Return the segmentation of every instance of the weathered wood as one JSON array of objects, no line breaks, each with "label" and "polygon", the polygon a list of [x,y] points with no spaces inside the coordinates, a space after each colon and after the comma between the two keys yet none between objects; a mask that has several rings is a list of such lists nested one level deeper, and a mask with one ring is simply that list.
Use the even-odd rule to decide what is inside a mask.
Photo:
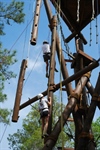
[{"label": "weathered wood", "polygon": [[[58,59],[61,66],[61,68],[62,74],[64,79],[67,79],[69,76],[66,66],[64,59],[64,58],[61,48],[62,50],[60,40],[58,35],[56,32],[56,44]],[[49,22],[49,24],[52,18],[52,13],[50,9],[50,4],[49,6],[48,0],[44,0],[44,4],[48,19]],[[69,96],[72,91],[72,87],[70,82],[69,84],[67,84],[65,85],[67,94],[68,94]],[[60,59],[60,53],[58,52],[61,52],[61,62]]]},{"label": "weathered wood", "polygon": [[71,39],[75,37],[75,35],[79,34],[79,37],[83,40],[84,44],[87,44],[87,42],[83,35],[81,35],[83,34],[78,32],[80,31],[76,31],[76,30],[72,24],[71,25],[70,21],[65,15],[59,7],[57,2],[53,0],[51,0],[51,1],[55,7],[56,9],[60,14],[60,15],[65,22],[68,26],[69,28],[72,32],[72,33],[66,40],[65,38],[65,42],[67,42],[67,43],[71,40],[73,40]]},{"label": "weathered wood", "polygon": [[[88,112],[84,125],[82,132],[80,135],[79,141],[77,149],[78,150],[82,149],[82,147],[87,148],[88,147],[88,150],[91,148],[89,147],[90,146],[90,142],[92,142],[91,149],[91,150],[95,150],[95,144],[93,142],[93,137],[91,135],[90,130],[92,122],[95,112],[98,101],[94,99],[97,99],[97,95],[98,97],[100,93],[100,72],[98,78],[96,85],[92,98],[90,106]],[[89,146],[87,145],[89,144]]]},{"label": "weathered wood", "polygon": [[36,45],[36,43],[38,31],[39,18],[40,14],[41,2],[43,0],[37,0],[36,3],[34,16],[33,20],[33,24],[31,36],[31,40],[30,41],[31,45]]},{"label": "weathered wood", "polygon": [[[66,85],[71,82],[77,78],[81,77],[81,76],[89,71],[90,71],[95,68],[99,66],[99,62],[97,61],[94,62],[85,68],[75,74],[74,74],[60,83],[56,84],[52,90],[53,90],[53,92],[57,91],[60,87],[60,84],[62,84],[62,86]],[[26,102],[20,106],[20,110],[24,108],[29,105],[38,100],[37,96],[35,96],[35,97],[30,99]],[[47,90],[41,93],[44,95],[45,97],[47,94]]]},{"label": "weathered wood", "polygon": [[[76,149],[78,143],[78,139],[79,135],[81,132],[83,128],[84,120],[86,114],[84,113],[87,111],[83,110],[86,108],[86,102],[87,100],[86,95],[86,91],[85,87],[84,87],[81,94],[79,101],[77,101],[77,105],[73,111],[73,115],[75,126],[75,146],[74,148]],[[77,73],[78,71],[83,69],[84,67],[83,57],[81,55],[77,58],[74,68],[74,72]],[[80,51],[84,51],[83,47],[83,43],[82,40],[77,37],[75,39],[76,49],[77,53],[78,52],[80,48]],[[78,81],[79,81],[79,77],[76,81],[75,79],[76,86]]]},{"label": "weathered wood", "polygon": [[70,114],[73,110],[75,106],[80,94],[82,91],[82,90],[86,83],[88,79],[88,77],[87,76],[81,77],[80,81],[79,81],[75,90],[74,89],[74,93],[70,96],[70,100],[69,100],[67,105],[66,106],[66,107],[62,113],[61,116],[62,116],[62,120],[61,117],[59,119],[50,135],[47,140],[47,141],[44,146],[42,150],[52,150],[52,149],[54,146],[56,142],[61,131],[61,124],[63,124],[63,126],[64,126]]},{"label": "weathered wood", "polygon": [[55,64],[55,57],[56,43],[56,36],[57,24],[57,20],[56,16],[53,16],[51,20],[51,25],[50,23],[52,33],[51,44],[51,52],[50,67],[49,77],[48,84],[48,98],[50,95],[51,99],[51,105],[49,110],[50,114],[48,126],[48,134],[50,134],[52,129],[52,116],[53,102],[53,91],[49,90],[51,86],[52,87],[54,84],[54,78]]}]

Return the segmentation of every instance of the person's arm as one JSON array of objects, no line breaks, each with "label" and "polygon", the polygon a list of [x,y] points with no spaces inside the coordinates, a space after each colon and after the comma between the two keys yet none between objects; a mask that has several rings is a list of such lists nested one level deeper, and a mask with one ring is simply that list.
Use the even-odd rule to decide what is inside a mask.
[{"label": "person's arm", "polygon": [[51,104],[51,97],[49,97],[48,100],[48,106],[52,105]]},{"label": "person's arm", "polygon": [[40,113],[40,103],[38,106],[38,110]]}]

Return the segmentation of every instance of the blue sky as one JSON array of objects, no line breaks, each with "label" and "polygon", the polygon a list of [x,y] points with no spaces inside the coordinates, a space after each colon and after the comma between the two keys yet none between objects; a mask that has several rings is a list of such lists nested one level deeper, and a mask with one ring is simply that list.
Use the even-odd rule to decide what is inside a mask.
[{"label": "blue sky", "polygon": [[[27,25],[32,19],[34,11],[35,1],[36,0],[25,0],[25,10],[24,10],[26,14],[25,22],[23,24],[19,25],[15,23],[11,22],[11,26],[6,25],[4,30],[6,34],[5,36],[1,37],[1,41],[3,42],[3,47],[8,49],[12,51],[12,50],[16,50],[17,52],[17,58],[18,62],[10,68],[17,74],[17,75],[16,79],[10,79],[12,80],[6,82],[5,85],[5,91],[8,95],[8,99],[5,103],[1,104],[1,108],[6,108],[13,109],[15,98],[17,86],[21,63],[23,59],[27,59],[28,61],[28,66],[26,70],[25,79],[22,95],[21,102],[21,104],[25,102],[30,98],[34,97],[35,96],[39,93],[45,91],[47,87],[47,78],[45,78],[45,65],[43,61],[41,47],[42,43],[45,39],[50,41],[51,36],[50,31],[48,27],[49,23],[45,12],[43,2],[41,8],[41,13],[40,17],[38,34],[37,43],[35,46],[30,45],[31,32],[32,26],[33,21],[29,24],[26,30],[25,29]],[[30,110],[32,106],[27,106],[27,107],[23,109],[19,112],[19,117],[20,115],[18,122],[16,123],[11,122],[10,126],[3,125],[5,124],[0,124],[0,133],[2,133],[0,136],[0,149],[5,150],[9,150],[7,140],[8,134],[12,134],[16,132],[17,130],[21,128],[22,124],[22,119],[24,119]],[[100,35],[98,38],[98,44],[96,44],[96,27],[95,29],[96,20],[92,21],[92,41],[91,46],[89,46],[89,42],[88,44],[84,46],[84,51],[92,57],[96,59],[100,58]],[[94,69],[91,76],[91,82],[95,88],[95,86],[97,77],[100,70],[99,66],[98,68]],[[90,40],[90,26],[87,26],[82,32],[88,42]],[[67,37],[70,33],[70,32],[63,22],[62,23],[63,29],[65,37]],[[72,53],[76,52],[75,51],[75,47],[74,40],[73,40],[68,44]],[[60,70],[59,73],[55,73],[55,83],[58,83],[60,80]],[[66,66],[68,67],[69,75],[73,75],[73,71],[74,70],[70,69],[70,63]],[[63,102],[65,103],[67,97],[65,93],[63,93]],[[98,17],[98,31],[100,31],[100,17]],[[3,2],[7,2],[8,3],[12,1],[10,0],[0,0]],[[53,12],[53,16],[55,13],[55,9],[54,11],[52,5],[50,5],[51,8]],[[98,110],[95,115],[96,119],[99,115]],[[59,98],[59,91],[58,91],[54,93],[58,95]],[[57,69],[59,70],[58,60],[57,63]],[[65,58],[68,58],[66,54],[64,54]],[[12,118],[10,116],[10,122]]]}]

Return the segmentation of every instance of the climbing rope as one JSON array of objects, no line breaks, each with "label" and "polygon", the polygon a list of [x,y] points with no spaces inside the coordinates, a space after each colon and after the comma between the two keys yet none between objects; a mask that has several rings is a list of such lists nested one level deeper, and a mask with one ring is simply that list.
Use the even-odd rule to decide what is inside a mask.
[{"label": "climbing rope", "polygon": [[35,66],[40,55],[42,51],[42,49],[37,56],[36,60],[35,61],[31,70],[28,76],[25,81],[24,85],[25,85],[27,81],[33,70]]},{"label": "climbing rope", "polygon": [[94,20],[95,11],[94,8],[94,0],[92,0],[92,16],[91,20]]},{"label": "climbing rope", "polygon": [[77,22],[79,22],[79,14],[80,4],[80,0],[77,0]]},{"label": "climbing rope", "polygon": [[97,18],[98,14],[98,0],[96,1],[97,5],[97,10],[96,23],[96,44],[98,44],[98,35],[99,37],[98,32],[98,16]]},{"label": "climbing rope", "polygon": [[57,29],[58,27],[59,38],[60,40],[59,45],[60,49],[59,54],[60,58],[59,56],[60,62],[59,60],[60,64],[60,92],[59,90],[60,94],[59,92],[60,98],[60,104],[61,108],[60,106],[61,112],[61,131],[62,145],[62,150],[64,150],[64,143],[63,130],[63,118],[62,113],[63,109],[62,111],[63,107],[62,109],[63,104],[62,91],[62,81],[61,83],[62,79],[62,73],[61,69],[62,71],[61,64],[61,56],[62,52],[61,54],[62,49],[61,46],[62,45],[61,42],[62,44],[61,38],[62,40],[61,36],[61,32],[60,27],[61,29],[60,25],[61,27],[60,23],[59,19],[60,21],[60,12],[61,2],[62,1],[58,0],[57,5],[58,3],[58,11],[57,15],[58,25]]},{"label": "climbing rope", "polygon": [[[27,30],[28,27],[32,21],[33,17],[28,23],[27,21],[27,24],[23,31],[22,31],[18,37],[12,45],[10,49],[7,53],[9,54],[12,50],[15,45],[19,40],[24,33],[25,33],[25,37],[24,41],[23,50],[24,52],[26,40]],[[9,124],[4,124],[5,126],[4,131],[2,131],[2,135],[0,140],[0,144],[1,143],[3,139],[6,132],[7,128]],[[9,122],[11,120],[12,112],[9,117]]]},{"label": "climbing rope", "polygon": [[[30,32],[29,36],[29,40],[27,53],[27,63],[29,59],[30,46],[30,39],[32,26],[32,21],[31,23]],[[33,18],[35,11],[35,0],[34,0],[33,7],[32,11],[33,10],[32,18]]]},{"label": "climbing rope", "polygon": [[92,23],[90,21],[90,44],[89,44],[91,47],[92,37]]}]

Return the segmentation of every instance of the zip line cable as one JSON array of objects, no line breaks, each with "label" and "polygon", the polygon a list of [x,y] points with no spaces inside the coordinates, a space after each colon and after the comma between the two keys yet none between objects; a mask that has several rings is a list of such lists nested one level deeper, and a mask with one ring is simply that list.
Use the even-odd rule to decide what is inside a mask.
[{"label": "zip line cable", "polygon": [[42,51],[43,50],[41,50],[38,55],[36,59],[30,72],[26,80],[25,81],[24,86],[26,83],[26,82],[31,74],[35,66],[40,55]]},{"label": "zip line cable", "polygon": [[[27,56],[27,62],[29,58],[30,46],[30,39],[32,26],[32,22],[31,24],[30,32],[29,39],[28,47]],[[35,0],[34,0],[33,7],[33,11],[34,9],[32,17],[33,18],[35,12],[34,8],[35,10]]]},{"label": "zip line cable", "polygon": [[61,64],[61,49],[62,51],[61,42],[62,44],[61,34],[60,21],[60,11],[61,1],[59,0],[57,1],[58,5],[58,10],[57,14],[58,26],[58,33],[60,41],[59,44],[60,49],[59,53],[60,59],[60,89],[59,93],[60,97],[60,102],[61,116],[61,131],[62,145],[62,150],[64,149],[64,143],[63,130],[63,121],[62,110],[63,112],[62,107],[62,103],[63,105],[62,98],[62,81],[61,83],[62,79]]},{"label": "zip line cable", "polygon": [[28,23],[24,29],[16,40],[12,46],[9,51],[13,50],[12,49],[18,41],[27,28],[30,24],[32,22],[33,18],[28,22]]},{"label": "zip line cable", "polygon": [[8,124],[6,124],[5,128],[1,137],[0,142],[1,143],[5,134]]},{"label": "zip line cable", "polygon": [[[5,127],[5,128],[1,137],[0,142],[1,143],[6,132],[8,125],[7,123]],[[9,117],[9,121],[10,120],[12,113],[11,113]]]},{"label": "zip line cable", "polygon": [[[18,41],[24,32],[26,31],[25,36],[25,40],[24,41],[23,52],[25,48],[26,37],[27,33],[27,28],[31,22],[32,22],[33,18],[28,22],[27,20],[27,24],[25,28],[19,36],[10,49],[8,53],[10,53],[10,52],[15,45]],[[5,128],[1,137],[0,142],[1,143],[6,132],[8,125],[7,123],[5,127]],[[10,120],[12,113],[11,114],[9,117],[9,121]]]},{"label": "zip line cable", "polygon": [[[27,35],[27,27],[26,29],[24,41],[23,48],[22,60],[23,59],[25,48],[26,39]],[[28,25],[28,20],[27,23]]]}]

